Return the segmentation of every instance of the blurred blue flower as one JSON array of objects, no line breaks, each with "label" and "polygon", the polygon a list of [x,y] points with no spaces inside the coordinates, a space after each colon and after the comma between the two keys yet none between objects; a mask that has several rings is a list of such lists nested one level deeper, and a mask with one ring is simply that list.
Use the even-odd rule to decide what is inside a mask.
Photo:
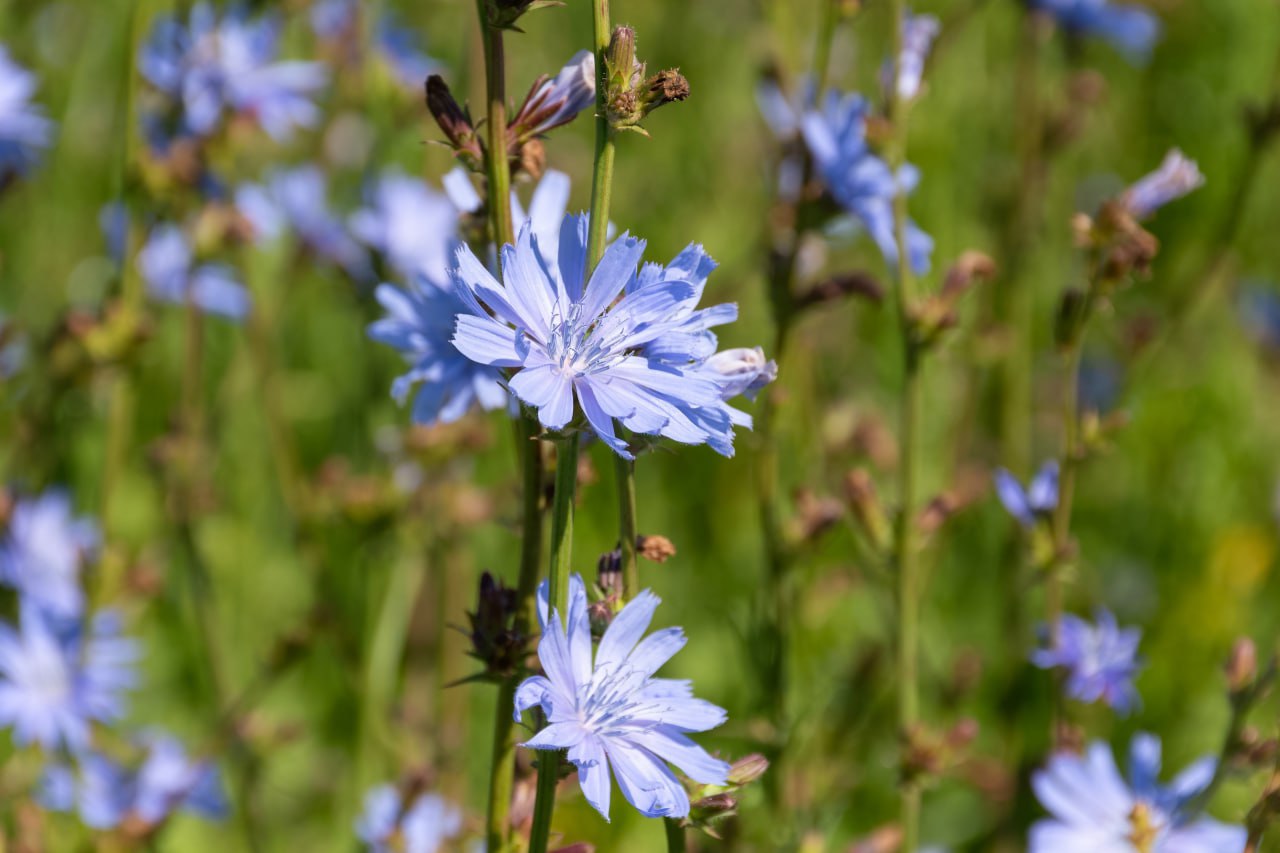
[{"label": "blurred blue flower", "polygon": [[0,538],[0,582],[19,591],[25,603],[58,620],[74,619],[83,612],[84,596],[80,583],[82,560],[98,543],[98,530],[92,521],[74,516],[71,498],[63,491],[49,491],[38,497],[19,500],[13,508],[7,528]]},{"label": "blurred blue flower", "polygon": [[433,190],[422,179],[408,176],[397,170],[390,170],[382,175],[370,189],[368,204],[353,214],[350,220],[351,232],[362,242],[380,252],[398,275],[410,280],[419,275],[441,285],[448,283],[448,271],[457,240],[459,209],[451,197]]},{"label": "blurred blue flower", "polygon": [[521,140],[537,136],[570,122],[582,111],[594,107],[596,95],[595,58],[591,51],[583,50],[574,54],[553,79],[545,76],[535,82],[510,124],[519,129]]},{"label": "blurred blue flower", "polygon": [[[828,91],[819,108],[808,111],[802,119],[802,130],[816,169],[836,202],[855,217],[875,242],[890,265],[896,264],[898,255],[893,214],[894,197],[900,192],[909,193],[918,182],[918,171],[908,164],[901,167],[895,175],[886,163],[872,153],[866,141],[866,115],[868,107],[864,98],[856,94],[841,96],[837,91]],[[910,265],[917,274],[928,271],[933,247],[932,239],[909,220],[905,237]]]},{"label": "blurred blue flower", "polygon": [[697,370],[637,354],[641,348],[685,324],[700,289],[683,280],[661,280],[637,288],[637,268],[646,244],[626,234],[611,244],[584,287],[586,256],[586,216],[568,216],[561,227],[556,266],[548,266],[529,224],[522,227],[516,245],[502,247],[503,286],[466,247],[460,248],[453,275],[458,293],[468,302],[469,313],[459,315],[453,342],[461,352],[479,363],[499,368],[519,368],[508,383],[516,397],[537,409],[540,422],[549,430],[563,429],[573,417],[575,396],[593,431],[620,455],[630,458],[627,444],[614,433],[614,418],[636,433],[661,435],[686,444],[708,444],[724,455],[732,454],[732,418],[721,399],[719,384],[698,375]]},{"label": "blurred blue flower", "polygon": [[1166,156],[1157,170],[1143,177],[1126,190],[1122,198],[1125,207],[1137,219],[1146,218],[1168,203],[1184,196],[1204,184],[1204,178],[1196,163],[1184,156],[1180,150],[1174,148]]},{"label": "blurred blue flower", "polygon": [[778,140],[784,144],[783,156],[778,165],[777,191],[779,198],[789,201],[797,201],[803,188],[804,176],[804,162],[801,151],[795,147],[800,138],[802,118],[806,112],[813,108],[816,100],[816,88],[812,77],[803,78],[797,91],[790,94],[784,91],[778,80],[770,76],[763,79],[756,87],[756,101],[762,116]]},{"label": "blurred blue flower", "polygon": [[1131,740],[1129,780],[1122,778],[1108,745],[1098,742],[1091,744],[1084,756],[1061,752],[1051,758],[1046,768],[1033,775],[1032,786],[1041,803],[1052,817],[1034,824],[1029,835],[1029,853],[1062,853],[1066,851],[1172,853],[1237,853],[1244,849],[1247,834],[1244,828],[1225,824],[1201,815],[1194,801],[1209,784],[1216,767],[1216,759],[1209,757],[1196,761],[1167,785],[1160,785],[1161,747],[1158,737],[1140,732]]},{"label": "blurred blue flower", "polygon": [[[375,187],[372,204],[353,215],[352,229],[362,240],[384,252],[392,266],[410,282],[406,288],[382,283],[374,293],[388,314],[368,327],[369,337],[401,351],[412,368],[393,382],[392,396],[402,404],[415,385],[421,384],[413,402],[413,421],[424,424],[455,421],[476,404],[488,411],[506,406],[511,399],[498,368],[482,365],[461,354],[452,342],[457,314],[469,311],[449,280],[448,269],[458,245],[457,224],[461,212],[473,210],[479,199],[465,174],[454,172],[446,177],[447,197],[435,193],[421,181],[395,173],[385,174]],[[528,215],[512,191],[513,217],[556,246],[569,192],[569,179],[561,173],[548,170],[533,193]]]},{"label": "blurred blue flower", "polygon": [[251,301],[248,292],[237,280],[231,267],[220,264],[195,264],[191,247],[181,228],[172,224],[163,224],[155,227],[137,257],[137,264],[150,294],[156,299],[181,305],[189,301],[202,311],[241,321],[249,313]]},{"label": "blurred blue flower", "polygon": [[405,288],[382,283],[374,294],[388,314],[367,327],[370,338],[400,351],[412,368],[393,382],[391,394],[402,405],[415,386],[419,386],[413,402],[412,419],[419,424],[447,423],[455,421],[476,405],[487,410],[502,408],[510,399],[499,370],[476,362],[462,354],[451,342],[457,316],[470,310],[453,289],[440,286],[420,274]]},{"label": "blurred blue flower", "polygon": [[135,641],[120,636],[119,616],[108,610],[94,615],[86,636],[84,625],[59,626],[33,606],[23,606],[18,630],[0,622],[0,725],[12,726],[14,739],[21,744],[35,742],[50,750],[63,746],[79,751],[88,745],[90,721],[111,722],[124,714],[123,693],[136,684],[135,663],[139,653]]},{"label": "blurred blue flower", "polygon": [[[407,89],[420,90],[428,75],[438,72],[440,64],[419,49],[417,36],[411,29],[401,26],[392,14],[384,13],[374,28],[374,42],[378,55],[386,64],[398,82]],[[310,20],[313,30],[319,38],[332,42],[352,42],[358,40],[358,23],[359,5],[357,0],[322,0],[313,5],[310,12]]]},{"label": "blurred blue flower", "polygon": [[[363,810],[355,825],[356,834],[371,853],[435,853],[444,847],[445,842],[457,835],[462,830],[462,816],[459,810],[442,797],[432,793],[422,794],[406,808],[400,793],[394,786],[387,784],[372,789],[365,796]],[[399,844],[391,839],[399,829]]]},{"label": "blurred blue flower", "polygon": [[686,637],[679,627],[666,628],[641,639],[661,601],[648,590],[639,593],[611,622],[593,656],[587,597],[580,575],[570,578],[568,621],[562,624],[560,612],[547,606],[545,582],[539,594],[543,633],[537,651],[546,674],[528,678],[517,687],[515,702],[516,720],[524,710],[540,705],[549,723],[523,746],[535,750],[568,750],[568,760],[577,767],[579,783],[588,802],[608,820],[610,801],[610,766],[625,798],[645,816],[685,817],[691,808],[685,788],[668,766],[669,761],[697,783],[724,784],[729,767],[689,739],[686,733],[707,731],[725,722],[725,710],[693,696],[690,682],[652,677],[655,672],[686,645]]},{"label": "blurred blue flower", "polygon": [[1036,666],[1044,669],[1061,668],[1066,670],[1066,691],[1069,696],[1085,703],[1102,701],[1117,711],[1125,713],[1137,705],[1140,700],[1133,682],[1142,665],[1137,656],[1141,633],[1137,628],[1119,628],[1113,614],[1105,609],[1098,609],[1095,626],[1071,614],[1061,616],[1053,646],[1034,651],[1030,659]]},{"label": "blurred blue flower", "polygon": [[1117,4],[1104,0],[1029,0],[1031,7],[1051,15],[1066,29],[1086,35],[1095,35],[1107,41],[1132,60],[1143,61],[1149,56],[1161,29],[1159,19],[1147,9],[1137,5]]},{"label": "blurred blue flower", "polygon": [[235,201],[237,209],[251,224],[259,241],[274,241],[289,228],[314,255],[337,265],[359,281],[367,280],[373,275],[367,253],[348,232],[341,220],[331,212],[327,196],[327,179],[319,168],[309,165],[272,173],[263,184],[244,184],[236,190]]},{"label": "blurred blue flower", "polygon": [[1026,488],[1007,470],[1002,468],[996,470],[993,476],[998,498],[1009,513],[1025,527],[1033,527],[1038,519],[1048,517],[1057,507],[1059,467],[1055,460],[1045,462]]},{"label": "blurred blue flower", "polygon": [[50,765],[43,774],[39,799],[44,808],[61,812],[78,811],[83,822],[94,829],[113,829],[130,817],[151,826],[161,823],[177,811],[186,811],[204,818],[217,820],[226,817],[229,807],[216,767],[206,761],[191,761],[177,739],[151,731],[142,738],[147,753],[140,767],[134,772],[106,756],[90,751],[77,756],[78,772],[63,764]]},{"label": "blurred blue flower", "polygon": [[1086,356],[1082,361],[1077,380],[1081,406],[1086,411],[1102,413],[1110,411],[1119,399],[1123,381],[1123,369],[1114,359]]},{"label": "blurred blue flower", "polygon": [[38,160],[40,150],[49,147],[54,125],[31,100],[37,85],[35,76],[11,60],[6,47],[0,43],[0,189],[12,178],[25,174]]},{"label": "blurred blue flower", "polygon": [[183,130],[200,137],[213,134],[225,112],[247,116],[256,121],[268,135],[278,140],[287,139],[296,128],[315,126],[321,112],[311,98],[327,84],[328,72],[320,62],[277,61],[280,21],[272,15],[249,20],[240,8],[228,12],[220,22],[212,5],[201,1],[192,8],[186,26],[174,14],[160,17],[139,56],[139,70],[155,88],[181,104]]},{"label": "blurred blue flower", "polygon": [[1272,290],[1259,286],[1248,286],[1242,293],[1239,299],[1239,311],[1242,322],[1255,342],[1265,347],[1275,350],[1280,350],[1280,296]]},{"label": "blurred blue flower", "polygon": [[[936,17],[926,14],[918,15],[907,13],[902,22],[903,47],[898,63],[898,92],[901,98],[908,100],[915,98],[920,92],[925,68],[932,45],[940,30],[940,23]],[[890,59],[885,62],[881,75],[882,85],[887,93],[891,90],[895,63]]]}]

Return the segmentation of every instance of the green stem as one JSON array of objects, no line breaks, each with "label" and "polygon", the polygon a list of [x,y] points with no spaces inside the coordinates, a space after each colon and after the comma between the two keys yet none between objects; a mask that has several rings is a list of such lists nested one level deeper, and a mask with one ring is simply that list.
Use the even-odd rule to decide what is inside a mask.
[{"label": "green stem", "polygon": [[638,529],[634,461],[616,455],[615,464],[619,503],[619,545],[621,553],[624,584],[624,599],[628,600],[637,594],[641,587],[639,576],[637,553]]},{"label": "green stem", "polygon": [[[899,734],[905,745],[919,721],[918,671],[921,582],[916,537],[917,470],[920,456],[921,352],[912,315],[916,290],[906,241],[907,200],[904,192],[897,192],[893,204],[895,238],[897,246],[896,285],[895,292],[904,370],[899,432],[903,453],[899,470],[899,507],[896,519],[894,557],[897,582],[898,651],[897,657]],[[890,168],[896,172],[904,165],[908,132],[907,106],[898,84],[906,10],[904,0],[893,0],[892,43],[894,70],[890,87],[889,117],[893,128],[886,153]],[[903,779],[901,791],[901,823],[903,831],[903,851],[918,850],[921,795],[919,784],[911,778]]]},{"label": "green stem", "polygon": [[489,212],[493,239],[499,246],[515,242],[510,200],[511,175],[507,144],[507,127],[505,95],[505,59],[503,30],[488,25],[487,14],[488,0],[476,0],[483,38],[486,68],[487,112],[486,167],[488,179]]},{"label": "green stem", "polygon": [[686,831],[679,819],[664,818],[664,826],[668,853],[685,853],[687,845]]},{"label": "green stem", "polygon": [[[528,636],[536,619],[533,613],[541,552],[543,462],[537,420],[525,415],[516,423],[517,450],[522,462],[522,546],[517,593],[519,602],[516,631],[519,636]],[[487,849],[495,851],[506,850],[510,835],[510,808],[514,782],[515,728],[511,711],[518,679],[514,674],[499,685],[494,723],[493,746],[486,827]]]},{"label": "green stem", "polygon": [[[577,477],[578,437],[576,433],[559,440],[552,510],[552,526],[548,583],[548,600],[550,607],[564,619],[568,612],[568,590],[572,551],[573,519]],[[538,773],[535,804],[528,853],[546,853],[560,772],[560,755],[558,751],[545,750],[538,753]]]},{"label": "green stem", "polygon": [[587,253],[587,270],[592,271],[604,253],[611,200],[615,149],[616,145],[615,134],[608,121],[607,104],[608,73],[607,66],[607,51],[611,37],[609,0],[592,0],[596,77],[596,126],[593,175]]}]

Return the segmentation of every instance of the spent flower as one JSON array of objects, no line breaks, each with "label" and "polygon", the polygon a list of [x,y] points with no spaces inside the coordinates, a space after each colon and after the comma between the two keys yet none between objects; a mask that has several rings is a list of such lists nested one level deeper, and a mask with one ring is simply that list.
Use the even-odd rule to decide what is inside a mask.
[{"label": "spent flower", "polygon": [[1204,184],[1205,180],[1196,163],[1188,158],[1176,148],[1168,152],[1161,164],[1155,171],[1143,177],[1126,190],[1121,199],[1126,210],[1136,219],[1145,219],[1169,202],[1181,198]]},{"label": "spent flower", "polygon": [[515,703],[517,721],[524,710],[540,705],[549,723],[523,746],[541,750],[568,750],[567,759],[577,767],[580,786],[588,802],[608,820],[611,768],[625,798],[645,816],[686,817],[691,806],[686,789],[667,764],[673,764],[697,783],[725,786],[731,765],[711,756],[686,735],[718,727],[727,718],[722,708],[694,697],[690,682],[654,677],[654,673],[687,643],[681,628],[666,628],[643,638],[660,600],[648,590],[641,592],[613,618],[593,655],[587,597],[581,576],[573,575],[570,580],[567,622],[548,604],[545,582],[538,596],[544,633],[537,650],[546,674],[527,678],[517,689]]}]

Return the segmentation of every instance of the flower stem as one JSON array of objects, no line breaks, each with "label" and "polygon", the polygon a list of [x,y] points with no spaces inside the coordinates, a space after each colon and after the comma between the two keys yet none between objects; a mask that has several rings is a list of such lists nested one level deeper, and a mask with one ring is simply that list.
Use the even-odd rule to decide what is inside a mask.
[{"label": "flower stem", "polygon": [[[563,615],[567,615],[568,590],[570,570],[579,437],[575,433],[559,440],[552,510],[552,526],[548,583],[548,605]],[[538,774],[535,805],[528,849],[529,853],[546,853],[556,790],[560,773],[560,755],[558,751],[545,750],[538,753]]]},{"label": "flower stem", "polygon": [[[596,57],[596,139],[587,251],[587,272],[593,271],[605,251],[616,139],[607,119],[606,101],[607,81],[606,55],[610,39],[609,0],[592,0],[594,45]],[[568,585],[571,560],[574,505],[577,479],[578,437],[575,432],[559,441],[553,499],[548,600],[551,607],[567,615]],[[546,853],[556,790],[560,773],[560,756],[558,751],[539,752],[536,796],[528,853]],[[630,512],[623,506],[624,528],[629,524],[635,530],[634,500]],[[634,535],[630,544],[634,550]]]},{"label": "flower stem", "polygon": [[493,241],[499,246],[514,242],[514,231],[510,202],[511,174],[506,142],[507,123],[505,97],[505,58],[503,30],[489,25],[487,12],[488,0],[476,0],[485,52],[487,113],[486,166],[488,181],[489,210]]},{"label": "flower stem", "polygon": [[[536,619],[533,613],[541,552],[543,511],[541,503],[544,469],[537,420],[525,415],[516,425],[517,447],[522,463],[522,545],[517,594],[519,599],[516,631],[519,636],[528,636]],[[501,682],[498,689],[493,736],[493,746],[486,825],[487,850],[505,851],[510,835],[510,810],[514,780],[515,729],[512,714],[517,677],[513,676]]]},{"label": "flower stem", "polygon": [[[906,238],[907,202],[905,193],[897,191],[893,201],[894,229],[897,252],[895,299],[899,323],[904,368],[899,433],[903,449],[899,473],[899,507],[894,530],[894,559],[897,582],[898,651],[897,658],[899,735],[905,745],[919,720],[918,671],[921,582],[915,533],[917,474],[920,453],[921,349],[916,335],[913,314],[915,287]],[[895,175],[904,164],[908,132],[907,105],[898,85],[906,10],[904,0],[893,0],[892,40],[893,72],[890,87],[889,111],[892,133],[886,150],[888,162]],[[901,782],[901,822],[903,833],[902,850],[918,850],[921,795],[919,783],[908,777]]]},{"label": "flower stem", "polygon": [[638,529],[635,478],[635,462],[616,455],[615,462],[619,504],[619,545],[621,554],[624,585],[624,599],[629,600],[640,591],[640,583],[637,556]]},{"label": "flower stem", "polygon": [[687,849],[686,832],[679,819],[668,818],[664,818],[664,824],[668,853],[684,853]]},{"label": "flower stem", "polygon": [[[515,238],[510,199],[510,164],[506,146],[505,55],[502,30],[488,25],[488,0],[477,0],[477,9],[484,43],[486,76],[488,201],[492,238],[497,245],[514,244]],[[542,538],[542,504],[543,466],[538,423],[530,415],[521,416],[516,429],[517,452],[521,461],[522,477],[522,546],[517,590],[518,602],[517,632],[526,636],[532,623]],[[495,711],[486,821],[487,850],[500,851],[507,849],[510,833],[510,810],[514,779],[515,730],[511,712],[518,675],[513,675],[499,685]]]}]

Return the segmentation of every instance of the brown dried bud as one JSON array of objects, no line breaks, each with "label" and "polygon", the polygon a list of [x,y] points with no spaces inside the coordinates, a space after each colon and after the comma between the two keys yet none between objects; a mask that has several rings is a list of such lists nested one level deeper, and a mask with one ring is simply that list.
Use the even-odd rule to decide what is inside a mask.
[{"label": "brown dried bud", "polygon": [[997,267],[995,263],[988,255],[976,250],[967,250],[961,254],[948,270],[940,294],[952,304],[978,281],[989,281],[996,275]]},{"label": "brown dried bud", "polygon": [[943,493],[932,498],[920,512],[917,518],[917,527],[926,536],[934,533],[959,509],[959,502],[955,497],[947,493]]},{"label": "brown dried bud", "polygon": [[595,853],[595,846],[584,842],[579,842],[568,846],[557,849],[551,853]]},{"label": "brown dried bud", "polygon": [[1244,695],[1253,689],[1257,675],[1257,647],[1251,638],[1242,637],[1236,640],[1226,664],[1225,671],[1229,693],[1234,697]]},{"label": "brown dried bud", "polygon": [[856,841],[850,849],[848,853],[899,853],[903,842],[903,831],[898,825],[886,825],[877,828],[868,835]]},{"label": "brown dried bud", "polygon": [[546,162],[545,146],[540,139],[532,138],[527,140],[516,148],[513,165],[514,171],[525,173],[535,180],[540,179],[545,172]]},{"label": "brown dried bud", "polygon": [[690,96],[690,87],[686,78],[676,69],[667,69],[651,77],[645,82],[649,95],[646,99],[647,111],[651,111],[658,106],[676,101],[684,101]]},{"label": "brown dried bud", "polygon": [[480,168],[484,158],[484,153],[468,112],[457,103],[448,86],[440,75],[430,75],[425,82],[425,99],[427,108],[446,137],[457,156],[473,168]]},{"label": "brown dried bud", "polygon": [[659,535],[637,536],[637,552],[648,560],[659,563],[665,563],[670,557],[675,556],[677,552],[675,546],[667,537]]},{"label": "brown dried bud", "polygon": [[691,804],[691,808],[701,812],[699,816],[704,819],[713,819],[718,816],[723,816],[734,813],[738,804],[737,800],[733,795],[726,793],[718,793],[703,798]]},{"label": "brown dried bud", "polygon": [[801,487],[795,493],[797,535],[802,542],[815,540],[838,522],[844,514],[844,508],[837,500],[827,497],[819,497],[809,489]]}]

